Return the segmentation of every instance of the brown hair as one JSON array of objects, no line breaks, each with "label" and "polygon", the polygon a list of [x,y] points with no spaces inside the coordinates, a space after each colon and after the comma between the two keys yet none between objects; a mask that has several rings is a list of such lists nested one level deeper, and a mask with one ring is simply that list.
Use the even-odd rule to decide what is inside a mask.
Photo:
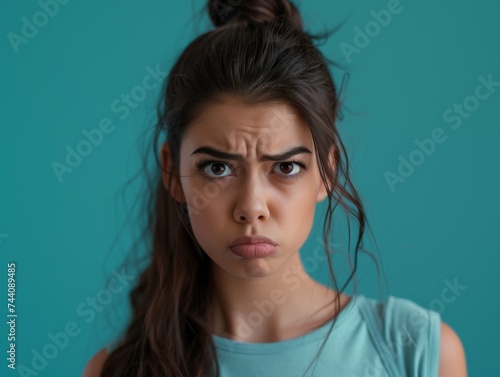
[{"label": "brown hair", "polygon": [[[206,105],[219,100],[227,94],[237,96],[250,103],[260,103],[275,100],[283,100],[295,107],[307,122],[312,133],[320,174],[328,193],[328,201],[323,230],[323,240],[330,274],[335,288],[336,281],[332,265],[329,237],[333,212],[340,203],[350,224],[349,215],[354,216],[358,224],[354,266],[348,279],[339,292],[342,292],[355,273],[367,221],[361,200],[351,181],[347,154],[338,132],[336,125],[340,103],[328,66],[327,60],[312,42],[321,37],[303,32],[301,17],[296,7],[288,0],[217,0],[208,2],[208,10],[212,21],[216,28],[199,36],[186,47],[170,71],[158,109],[158,120],[154,130],[153,149],[156,164],[152,176],[145,170],[152,193],[147,198],[145,213],[147,217],[145,236],[151,238],[150,253],[137,285],[130,293],[132,316],[125,333],[106,360],[101,377],[133,377],[188,376],[204,377],[211,374],[219,376],[219,367],[210,329],[208,307],[211,290],[210,259],[198,244],[190,226],[186,204],[175,201],[163,184],[161,164],[156,154],[159,145],[167,139],[170,143],[173,163],[171,175],[178,169],[180,146],[187,127]],[[336,166],[332,171],[328,162],[332,152]]]}]

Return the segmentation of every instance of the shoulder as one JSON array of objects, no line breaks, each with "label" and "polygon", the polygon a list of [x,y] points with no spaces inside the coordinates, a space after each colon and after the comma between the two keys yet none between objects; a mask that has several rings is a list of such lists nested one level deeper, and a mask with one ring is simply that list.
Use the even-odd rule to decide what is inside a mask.
[{"label": "shoulder", "polygon": [[462,343],[459,337],[453,329],[445,323],[441,322],[440,334],[441,338],[439,362],[439,373],[438,377],[467,377],[467,371],[465,353]]},{"label": "shoulder", "polygon": [[398,371],[397,373],[407,376],[419,376],[423,375],[437,377],[439,362],[439,356],[441,329],[441,317],[439,313],[425,308],[413,301],[402,297],[389,296],[384,300],[379,300],[367,298],[362,306],[366,319],[366,323],[374,341],[374,345],[387,368]]},{"label": "shoulder", "polygon": [[434,340],[439,340],[439,335],[441,318],[439,313],[425,308],[413,301],[405,298],[393,296],[389,296],[384,300],[380,300],[364,297],[363,301],[368,310],[364,310],[374,319],[376,325],[381,327],[383,331],[383,335],[386,340],[395,340],[394,337],[408,337],[410,341],[414,341],[426,335],[434,338]]},{"label": "shoulder", "polygon": [[92,357],[88,362],[84,370],[82,377],[99,377],[101,373],[102,368],[107,358],[108,354],[107,349],[103,348]]}]

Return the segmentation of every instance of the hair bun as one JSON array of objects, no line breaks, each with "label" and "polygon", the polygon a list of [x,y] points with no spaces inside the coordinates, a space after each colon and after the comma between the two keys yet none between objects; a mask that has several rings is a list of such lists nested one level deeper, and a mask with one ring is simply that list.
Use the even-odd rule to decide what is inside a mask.
[{"label": "hair bun", "polygon": [[216,27],[231,23],[238,23],[243,25],[247,25],[253,23],[260,23],[269,22],[279,17],[283,18],[288,22],[302,30],[302,20],[298,9],[288,0],[209,0],[208,5],[209,16]]}]

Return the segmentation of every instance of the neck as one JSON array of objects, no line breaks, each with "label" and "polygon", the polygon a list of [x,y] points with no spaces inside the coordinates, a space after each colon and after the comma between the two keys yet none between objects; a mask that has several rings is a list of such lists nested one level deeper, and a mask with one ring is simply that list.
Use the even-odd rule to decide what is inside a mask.
[{"label": "neck", "polygon": [[[211,311],[213,332],[216,335],[245,342],[270,342],[293,338],[308,332],[332,319],[336,312],[336,292],[312,279],[304,269],[298,252],[279,271],[258,278],[244,279],[232,275],[212,262],[212,275],[214,286]],[[345,305],[347,296],[342,295],[339,310]]]}]

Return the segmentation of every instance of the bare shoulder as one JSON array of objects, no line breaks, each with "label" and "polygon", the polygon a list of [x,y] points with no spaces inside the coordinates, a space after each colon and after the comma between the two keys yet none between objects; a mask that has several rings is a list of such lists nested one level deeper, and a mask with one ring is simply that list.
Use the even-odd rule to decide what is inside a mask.
[{"label": "bare shoulder", "polygon": [[438,377],[467,377],[466,359],[463,345],[459,337],[453,329],[445,323],[441,321],[441,339],[440,346],[439,369],[439,373]]},{"label": "bare shoulder", "polygon": [[83,373],[83,377],[99,377],[103,366],[106,359],[107,359],[108,353],[106,348],[103,348],[92,357],[88,362],[85,368]]}]

